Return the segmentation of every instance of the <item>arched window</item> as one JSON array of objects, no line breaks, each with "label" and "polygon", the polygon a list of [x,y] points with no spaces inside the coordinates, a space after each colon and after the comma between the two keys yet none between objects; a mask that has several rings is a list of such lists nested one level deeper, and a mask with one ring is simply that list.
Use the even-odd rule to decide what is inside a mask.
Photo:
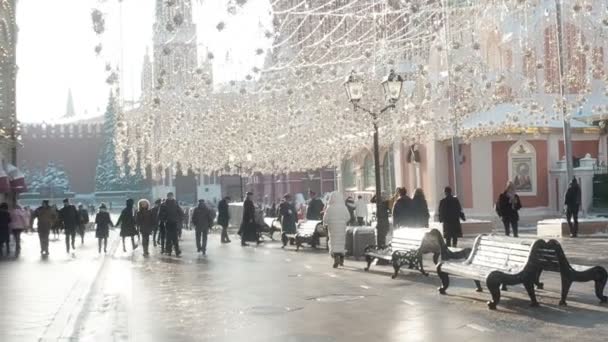
[{"label": "arched window", "polygon": [[[585,44],[585,39],[581,31],[574,25],[566,22],[563,26],[563,34],[564,74],[564,79],[566,92],[572,94],[579,93],[583,88],[585,80],[586,64],[585,53],[579,48]],[[555,26],[550,26],[544,30],[544,50],[545,90],[549,93],[559,93],[559,88],[558,48],[557,43],[557,32]]]},{"label": "arched window", "polygon": [[366,189],[375,187],[375,171],[373,158],[370,153],[365,159],[364,164],[364,188]]},{"label": "arched window", "polygon": [[394,156],[393,151],[391,148],[385,155],[383,159],[383,191],[390,194],[394,191],[395,187],[395,177],[394,160]]},{"label": "arched window", "polygon": [[344,189],[348,189],[356,187],[354,170],[353,169],[353,164],[351,160],[345,160],[342,165],[342,181],[343,187]]},{"label": "arched window", "polygon": [[523,140],[517,142],[511,146],[508,152],[509,168],[508,170],[509,180],[514,183],[516,191],[521,195],[535,196],[537,192],[537,177],[536,154],[535,148],[529,143]]}]

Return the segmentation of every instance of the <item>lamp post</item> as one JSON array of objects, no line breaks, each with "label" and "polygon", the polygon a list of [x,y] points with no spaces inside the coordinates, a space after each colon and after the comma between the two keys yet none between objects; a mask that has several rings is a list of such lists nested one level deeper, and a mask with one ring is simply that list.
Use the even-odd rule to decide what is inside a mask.
[{"label": "lamp post", "polygon": [[[380,111],[375,111],[363,107],[358,104],[361,99],[363,94],[363,83],[361,78],[353,71],[347,78],[344,84],[349,101],[353,104],[355,112],[358,108],[372,116],[373,122],[374,167],[375,171],[376,205],[376,214],[378,219],[382,208],[381,189],[381,179],[379,151],[378,117],[389,109],[393,109],[400,97],[403,84],[403,78],[392,70],[381,82],[385,98],[385,105]],[[385,238],[384,234],[388,231],[387,221],[383,221],[379,219],[377,221],[377,245],[385,245]]]},{"label": "lamp post", "polygon": [[563,30],[562,7],[561,0],[555,0],[556,12],[556,22],[558,58],[560,97],[563,125],[564,147],[567,171],[567,181],[569,182],[574,176],[573,166],[572,145],[570,122],[570,120],[567,115],[566,94],[565,87],[564,72],[565,72],[563,44]]},{"label": "lamp post", "polygon": [[[237,169],[238,175],[239,173],[240,187],[240,195],[241,201],[244,201],[244,188],[242,172],[243,166],[242,162],[235,164],[236,157],[232,154],[230,154],[229,157],[230,164],[234,165]],[[246,161],[251,163],[252,159],[252,153],[250,150],[246,155]]]}]

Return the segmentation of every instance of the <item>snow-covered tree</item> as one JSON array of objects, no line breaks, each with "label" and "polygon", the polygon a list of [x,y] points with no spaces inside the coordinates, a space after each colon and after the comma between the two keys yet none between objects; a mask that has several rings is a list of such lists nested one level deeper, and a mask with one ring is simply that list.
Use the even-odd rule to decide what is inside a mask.
[{"label": "snow-covered tree", "polygon": [[70,190],[69,178],[63,167],[52,162],[49,162],[44,170],[37,169],[23,168],[24,175],[28,183],[28,187],[29,191],[34,192],[63,193]]},{"label": "snow-covered tree", "polygon": [[121,180],[120,171],[116,161],[115,140],[116,112],[117,114],[118,105],[112,92],[110,94],[105,116],[102,147],[97,161],[95,187],[97,191],[112,191],[121,190],[123,185]]}]

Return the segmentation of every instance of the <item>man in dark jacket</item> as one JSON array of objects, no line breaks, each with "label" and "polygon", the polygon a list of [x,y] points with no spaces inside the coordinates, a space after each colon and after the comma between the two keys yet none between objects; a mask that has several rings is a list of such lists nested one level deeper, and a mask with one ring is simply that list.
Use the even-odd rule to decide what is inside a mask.
[{"label": "man in dark jacket", "polygon": [[151,210],[152,214],[154,218],[154,221],[152,229],[153,229],[152,234],[154,247],[158,246],[157,245],[157,235],[159,228],[159,214],[160,208],[162,201],[158,198],[155,202],[154,206]]},{"label": "man in dark jacket", "polygon": [[195,232],[196,240],[197,251],[202,253],[204,255],[206,254],[207,240],[209,229],[213,226],[214,215],[212,211],[205,205],[204,200],[199,200],[198,207],[193,210],[191,221],[195,228]]},{"label": "man in dark jacket", "polygon": [[78,207],[79,222],[78,229],[78,234],[80,235],[81,239],[81,244],[84,244],[84,237],[86,230],[87,225],[89,222],[89,213],[84,207],[82,204],[79,204]]},{"label": "man in dark jacket", "polygon": [[399,188],[399,198],[395,201],[392,212],[393,216],[393,225],[395,228],[406,227],[410,226],[411,219],[413,218],[411,216],[412,200],[408,197],[406,188]]},{"label": "man in dark jacket", "polygon": [[71,239],[71,248],[75,250],[75,239],[76,231],[80,221],[79,217],[78,212],[75,206],[70,204],[69,199],[65,198],[63,202],[64,206],[63,208],[59,210],[59,216],[60,220],[63,224],[66,240],[66,250],[68,254],[70,251],[70,237]]},{"label": "man in dark jacket", "polygon": [[496,206],[496,211],[498,215],[502,219],[505,231],[505,235],[509,236],[512,229],[514,237],[518,237],[518,226],[519,216],[518,212],[522,207],[520,199],[515,190],[515,187],[513,183],[509,181],[503,193],[499,197]]},{"label": "man in dark jacket", "polygon": [[241,246],[247,246],[247,242],[256,242],[258,245],[261,241],[259,239],[257,232],[257,225],[255,219],[255,206],[252,199],[253,197],[253,192],[248,192],[245,200],[243,204],[243,213],[241,225],[239,232],[241,239]]},{"label": "man in dark jacket", "polygon": [[220,201],[218,205],[218,224],[222,227],[221,238],[221,243],[229,243],[231,242],[229,238],[227,229],[228,229],[230,219],[229,206],[228,202],[232,199],[227,196]]},{"label": "man in dark jacket", "polygon": [[166,231],[166,240],[165,253],[170,256],[174,248],[177,256],[181,256],[181,252],[179,248],[178,227],[183,218],[183,214],[182,210],[175,199],[173,192],[168,192],[166,201],[161,205],[159,215],[160,221],[164,222]]},{"label": "man in dark jacket", "polygon": [[316,193],[311,191],[310,194],[311,199],[310,199],[307,210],[306,215],[306,219],[309,220],[322,220],[322,213],[324,208],[324,204],[323,201],[316,196]]},{"label": "man in dark jacket", "polygon": [[[576,178],[573,178],[565,195],[566,216],[570,231],[572,237],[577,237],[578,231],[578,213],[580,209],[581,201],[581,190]],[[574,226],[572,223],[572,218],[574,221]]]},{"label": "man in dark jacket", "polygon": [[439,220],[443,225],[443,234],[446,241],[446,245],[449,247],[456,247],[457,243],[458,237],[462,237],[462,228],[460,222],[461,218],[464,222],[466,219],[460,203],[458,199],[452,195],[452,190],[449,186],[444,189],[445,197],[440,201],[438,213]]}]

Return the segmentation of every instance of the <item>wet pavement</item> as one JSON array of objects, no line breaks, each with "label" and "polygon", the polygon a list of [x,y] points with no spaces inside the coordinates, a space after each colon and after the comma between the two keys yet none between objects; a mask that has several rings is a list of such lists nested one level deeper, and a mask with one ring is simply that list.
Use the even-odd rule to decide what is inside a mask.
[{"label": "wet pavement", "polygon": [[[154,248],[149,258],[143,258],[141,248],[123,253],[114,237],[112,254],[99,257],[91,235],[84,247],[77,249],[75,256],[66,256],[62,241],[52,243],[49,260],[40,260],[35,235],[26,237],[23,254],[18,261],[3,259],[0,263],[0,290],[3,298],[0,310],[0,341],[240,341],[263,342],[404,341],[494,341],[516,339],[520,341],[553,340],[604,341],[608,330],[608,306],[601,306],[593,294],[593,283],[575,283],[570,294],[568,307],[559,307],[559,277],[555,274],[544,274],[545,290],[538,291],[541,308],[530,308],[523,287],[515,286],[505,293],[498,311],[487,310],[488,292],[476,293],[470,281],[454,279],[446,297],[438,294],[439,279],[432,272],[429,278],[405,269],[395,281],[390,278],[392,267],[376,266],[369,272],[363,272],[363,261],[347,260],[344,269],[333,269],[326,251],[281,249],[279,242],[269,242],[257,247],[241,247],[236,243],[221,246],[218,233],[211,235],[207,256],[196,255],[192,232],[185,232],[182,243],[183,254],[181,258],[162,256]],[[608,265],[608,238],[589,238],[563,241],[566,253],[574,263]],[[470,245],[473,240],[465,239],[461,245]],[[428,269],[432,269],[430,260],[425,260]]]}]

